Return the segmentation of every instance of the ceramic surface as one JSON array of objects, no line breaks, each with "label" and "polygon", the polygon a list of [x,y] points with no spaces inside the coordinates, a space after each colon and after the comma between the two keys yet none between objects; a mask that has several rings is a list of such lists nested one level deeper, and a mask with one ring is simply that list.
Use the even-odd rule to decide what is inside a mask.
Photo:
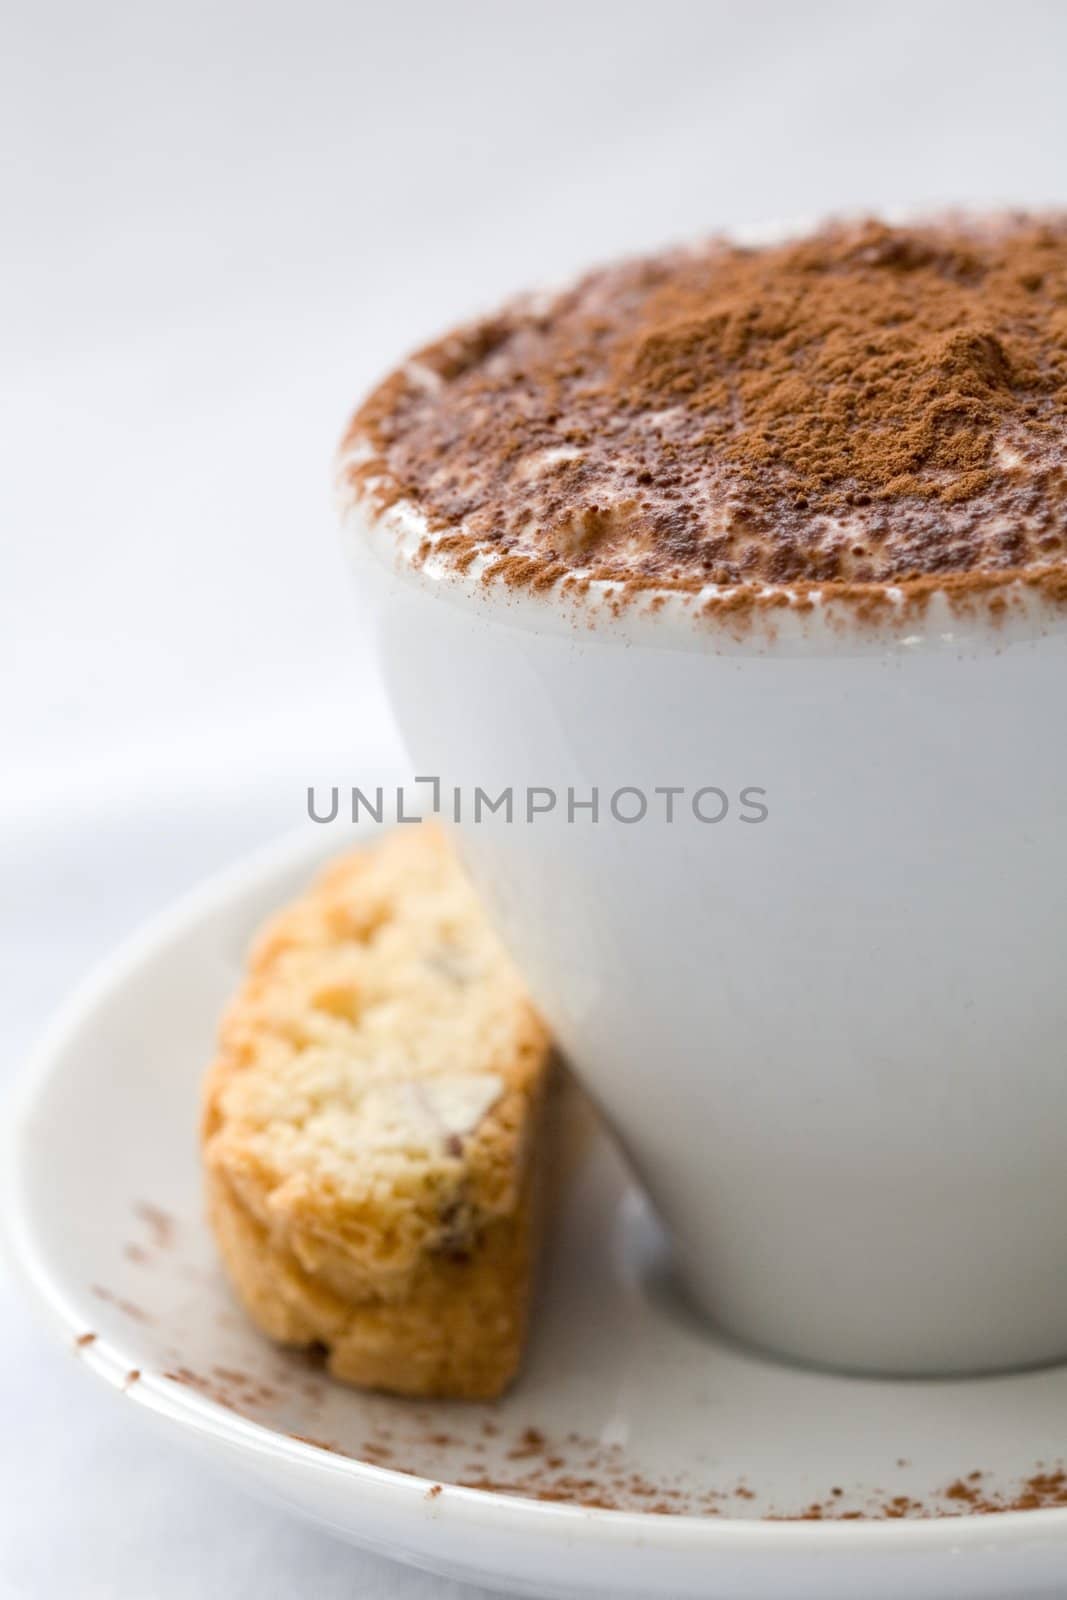
[{"label": "ceramic surface", "polygon": [[[1067,625],[1029,594],[1001,625],[933,603],[923,618],[863,628],[821,611],[776,614],[739,632],[681,610],[611,609],[457,577],[442,559],[412,566],[399,528],[362,525],[357,507],[346,530],[361,576],[376,588],[380,651],[394,708],[418,774],[440,775],[443,815],[461,791],[460,839],[473,875],[576,1071],[608,1114],[673,1237],[693,1296],[737,1336],[805,1360],[847,1369],[928,1374],[1025,1366],[1067,1355],[1067,1205],[1064,948],[1067,943],[1066,743],[1058,736]],[[475,789],[514,796],[513,814],[472,811]]]}]

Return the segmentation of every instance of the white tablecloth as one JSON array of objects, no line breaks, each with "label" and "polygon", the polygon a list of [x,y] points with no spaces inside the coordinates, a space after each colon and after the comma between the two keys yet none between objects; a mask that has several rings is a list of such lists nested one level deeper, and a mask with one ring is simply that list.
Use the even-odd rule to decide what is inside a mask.
[{"label": "white tablecloth", "polygon": [[[0,389],[4,781],[0,786],[5,1063],[16,1063],[72,981],[143,917],[217,867],[301,821],[308,782],[371,782],[403,761],[373,668],[366,617],[348,590],[329,511],[329,455],[350,403],[404,348],[521,284],[552,279],[589,260],[735,221],[947,200],[1046,202],[1064,194],[1067,8],[1055,3],[743,4],[546,0],[536,7],[476,3],[133,4],[42,3],[8,12],[0,61],[0,218],[4,257]],[[0,1277],[0,1593],[24,1600],[170,1600],[181,1595],[459,1597],[458,1588],[369,1559],[260,1506],[145,1435],[135,1416],[43,1340]]]}]

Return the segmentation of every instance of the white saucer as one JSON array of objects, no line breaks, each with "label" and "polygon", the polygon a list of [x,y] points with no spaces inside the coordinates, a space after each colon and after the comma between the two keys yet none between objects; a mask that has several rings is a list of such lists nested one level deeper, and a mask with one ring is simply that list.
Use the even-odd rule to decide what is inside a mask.
[{"label": "white saucer", "polygon": [[[457,1578],[533,1595],[819,1597],[1018,1597],[1067,1591],[1067,1507],[982,1514],[973,1503],[1010,1504],[1036,1471],[1056,1471],[1066,1446],[1067,1368],[959,1382],[876,1382],[797,1370],[733,1346],[698,1323],[673,1289],[662,1241],[607,1138],[597,1129],[585,1144],[556,1228],[527,1369],[511,1396],[495,1406],[423,1405],[354,1393],[329,1383],[311,1361],[275,1352],[247,1326],[225,1287],[202,1219],[195,1136],[199,1077],[211,1053],[215,1022],[255,924],[305,879],[324,843],[319,832],[210,884],[132,942],[72,1001],[31,1064],[14,1117],[2,1175],[4,1212],[17,1267],[74,1358],[251,1489],[361,1545]],[[813,1508],[822,1520],[785,1520]]]}]

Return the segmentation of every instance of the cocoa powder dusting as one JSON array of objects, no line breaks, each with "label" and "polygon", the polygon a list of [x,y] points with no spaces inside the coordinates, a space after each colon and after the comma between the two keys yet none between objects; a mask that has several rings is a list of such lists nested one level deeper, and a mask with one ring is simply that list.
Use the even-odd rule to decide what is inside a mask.
[{"label": "cocoa powder dusting", "polygon": [[[589,1509],[636,1511],[668,1516],[728,1517],[760,1498],[765,1508],[755,1514],[767,1521],[923,1520],[1067,1507],[1067,1469],[1062,1462],[1036,1462],[1025,1476],[1005,1481],[977,1468],[935,1487],[905,1492],[861,1484],[834,1483],[822,1496],[799,1506],[777,1502],[744,1476],[711,1484],[687,1473],[646,1475],[623,1447],[575,1432],[551,1437],[536,1426],[504,1425],[485,1416],[476,1439],[467,1428],[454,1435],[439,1429],[432,1409],[412,1411],[403,1406],[393,1419],[381,1413],[374,1423],[374,1437],[354,1435],[343,1442],[313,1431],[292,1431],[288,1437],[335,1455],[430,1481],[427,1497],[435,1500],[447,1485]],[[179,1364],[164,1370],[162,1376],[250,1419],[272,1425],[272,1408],[287,1395],[282,1365],[269,1381],[261,1374],[216,1365],[204,1373]],[[485,1460],[485,1440],[492,1442],[495,1465]],[[126,1374],[126,1388],[140,1380],[139,1370]],[[899,1457],[895,1467],[906,1470],[912,1463]],[[303,1365],[293,1361],[293,1377],[300,1377]]]},{"label": "cocoa powder dusting", "polygon": [[1050,578],[1049,598],[1067,595],[1067,216],[947,220],[901,228],[873,222],[835,225],[776,247],[751,249],[720,241],[596,271],[550,302],[527,301],[431,346],[381,386],[356,415],[346,443],[350,489],[380,510],[401,501],[415,507],[431,535],[427,546],[461,572],[477,557],[491,557],[491,577],[537,589],[607,577],[631,588],[730,588],[742,603],[769,584],[851,591],[869,603],[877,586],[942,583],[958,591],[972,582],[986,595],[1010,576]]}]

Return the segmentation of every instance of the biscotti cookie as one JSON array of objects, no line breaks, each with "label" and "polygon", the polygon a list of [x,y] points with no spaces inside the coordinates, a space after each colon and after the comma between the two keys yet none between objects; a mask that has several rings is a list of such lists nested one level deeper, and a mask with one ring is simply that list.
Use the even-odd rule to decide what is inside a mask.
[{"label": "biscotti cookie", "polygon": [[290,1346],[325,1346],[330,1372],[353,1383],[409,1395],[488,1398],[500,1393],[517,1370],[523,1346],[534,1256],[537,1171],[542,1154],[541,1113],[551,1054],[550,1041],[441,830],[425,824],[400,829],[340,860],[263,931],[252,953],[246,979],[222,1023],[218,1056],[206,1081],[202,1134],[210,1218],[227,1268],[250,1315],[269,1336]]}]

